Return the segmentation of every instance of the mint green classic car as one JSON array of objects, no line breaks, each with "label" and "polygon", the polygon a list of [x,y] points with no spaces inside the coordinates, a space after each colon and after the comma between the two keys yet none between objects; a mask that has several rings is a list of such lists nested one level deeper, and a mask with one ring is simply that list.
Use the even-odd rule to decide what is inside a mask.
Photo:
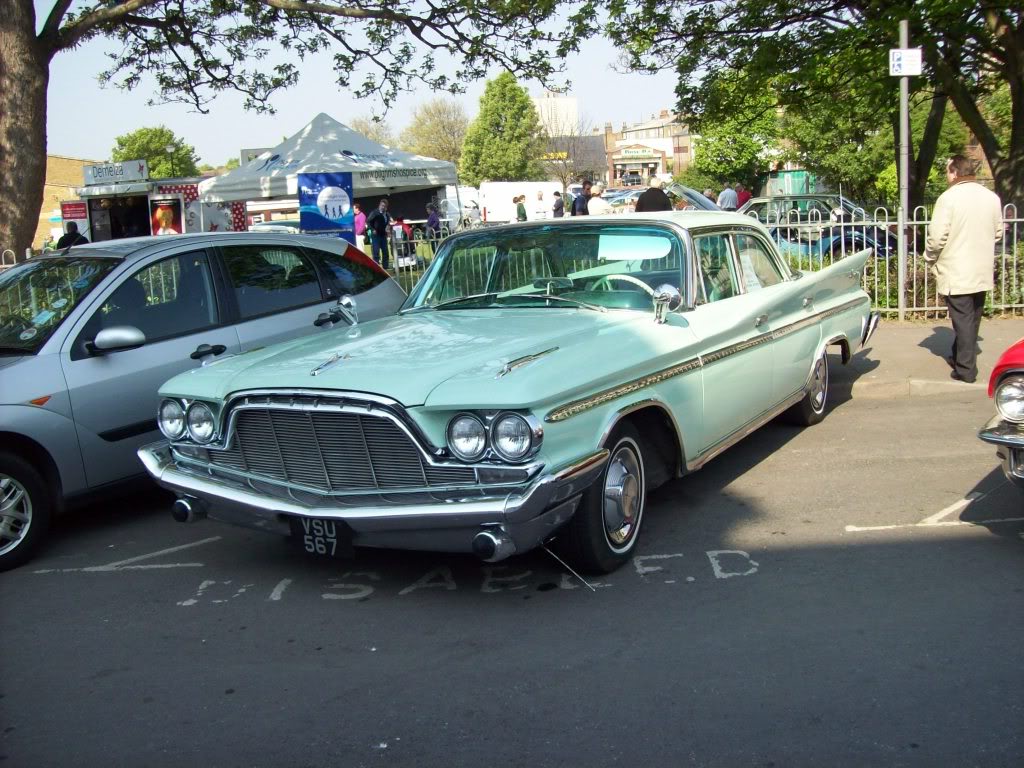
[{"label": "mint green classic car", "polygon": [[168,440],[138,451],[146,467],[161,485],[178,493],[174,516],[182,521],[208,516],[293,536],[310,553],[341,555],[359,546],[474,553],[491,563],[551,542],[573,565],[587,572],[609,572],[630,558],[637,545],[649,491],[673,478],[694,471],[757,427],[784,412],[802,424],[815,424],[827,413],[829,347],[836,347],[844,362],[869,338],[879,320],[860,284],[867,250],[805,275],[789,270],[765,228],[746,215],[702,212],[668,212],[554,220],[467,231],[445,240],[431,266],[396,315],[357,325],[354,307],[344,297],[329,332],[224,359],[171,379],[161,388],[160,427]]}]

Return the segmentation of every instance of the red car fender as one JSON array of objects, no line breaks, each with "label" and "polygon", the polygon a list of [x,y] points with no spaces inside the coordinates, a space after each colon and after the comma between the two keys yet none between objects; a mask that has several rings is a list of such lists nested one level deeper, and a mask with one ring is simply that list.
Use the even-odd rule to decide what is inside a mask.
[{"label": "red car fender", "polygon": [[1007,373],[1013,370],[1018,369],[1024,371],[1024,337],[1013,344],[1002,353],[995,366],[990,377],[988,388],[988,397],[993,397],[995,388],[999,380]]}]

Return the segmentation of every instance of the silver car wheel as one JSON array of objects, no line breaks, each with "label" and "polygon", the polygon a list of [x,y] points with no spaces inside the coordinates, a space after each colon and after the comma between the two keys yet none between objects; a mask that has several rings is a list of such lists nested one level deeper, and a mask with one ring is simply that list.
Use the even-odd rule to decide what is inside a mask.
[{"label": "silver car wheel", "polygon": [[27,535],[31,526],[32,518],[32,506],[31,499],[24,486],[12,477],[0,473],[0,555],[3,555],[17,547]]},{"label": "silver car wheel", "polygon": [[824,410],[827,399],[828,380],[827,360],[824,353],[817,361],[815,367],[812,377],[810,392],[810,403],[812,408],[815,413],[820,413]]},{"label": "silver car wheel", "polygon": [[621,441],[609,462],[605,476],[603,499],[603,513],[605,533],[609,546],[617,553],[627,550],[639,529],[644,505],[644,477],[638,447],[629,439]]}]

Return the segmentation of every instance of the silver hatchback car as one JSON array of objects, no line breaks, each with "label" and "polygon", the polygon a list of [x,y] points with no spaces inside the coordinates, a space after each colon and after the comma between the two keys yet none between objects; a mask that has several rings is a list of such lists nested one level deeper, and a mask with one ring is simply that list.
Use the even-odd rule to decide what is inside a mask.
[{"label": "silver hatchback car", "polygon": [[28,561],[45,536],[54,513],[68,503],[145,473],[135,453],[138,447],[159,438],[156,419],[159,385],[191,367],[213,364],[227,356],[356,321],[356,311],[368,320],[396,312],[406,297],[399,285],[362,252],[335,238],[262,233],[227,233],[138,238],[83,246],[33,259],[0,273],[0,571]]}]

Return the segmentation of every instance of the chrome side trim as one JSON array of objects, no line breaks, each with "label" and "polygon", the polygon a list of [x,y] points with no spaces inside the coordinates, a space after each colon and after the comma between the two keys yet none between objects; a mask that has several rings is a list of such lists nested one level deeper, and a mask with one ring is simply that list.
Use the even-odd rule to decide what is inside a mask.
[{"label": "chrome side trim", "polygon": [[646,376],[638,378],[621,385],[603,390],[588,397],[573,401],[548,413],[544,420],[549,423],[562,421],[610,401],[696,369],[701,367],[701,357],[695,357],[676,365]]},{"label": "chrome side trim", "polygon": [[511,360],[504,364],[495,377],[497,379],[501,378],[515,370],[559,349],[557,346],[546,350]]},{"label": "chrome side trim", "polygon": [[[590,396],[569,402],[550,411],[545,418],[545,422],[560,422],[615,399],[701,367],[712,364],[731,356],[818,323],[857,307],[868,301],[866,297],[854,299],[836,307],[816,313],[791,324],[737,343],[725,346],[705,354],[690,358],[676,365],[598,392]],[[818,358],[816,354],[811,368]]]},{"label": "chrome side trim", "polygon": [[686,464],[687,471],[696,471],[709,461],[717,456],[801,400],[805,395],[805,391],[801,390],[785,400],[780,404],[768,410],[702,453]]}]

